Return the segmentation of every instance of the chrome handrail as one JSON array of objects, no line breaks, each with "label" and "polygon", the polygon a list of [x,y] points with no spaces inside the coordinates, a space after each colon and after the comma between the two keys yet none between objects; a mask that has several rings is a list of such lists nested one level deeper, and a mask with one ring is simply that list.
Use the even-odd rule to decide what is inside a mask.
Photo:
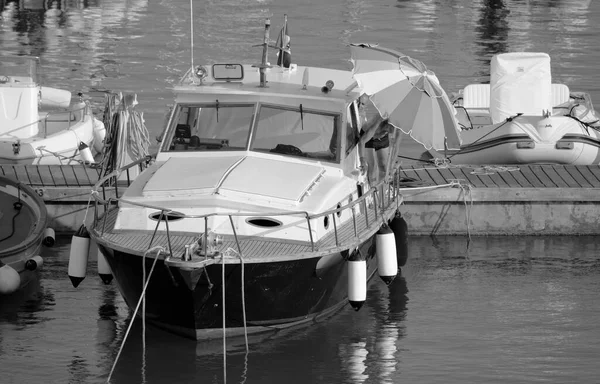
[{"label": "chrome handrail", "polygon": [[[33,122],[18,127],[4,133],[6,134],[31,126],[41,123],[43,123],[44,130],[44,139],[47,135],[47,120],[51,117],[61,114],[69,114],[68,120],[69,126],[68,124],[69,129],[73,124],[83,121],[86,115],[91,115],[90,108],[87,104],[79,108],[75,108],[61,109],[48,112],[44,117],[40,118]],[[78,120],[73,117],[76,117],[75,113],[82,110],[85,111],[81,114],[81,118]]]}]

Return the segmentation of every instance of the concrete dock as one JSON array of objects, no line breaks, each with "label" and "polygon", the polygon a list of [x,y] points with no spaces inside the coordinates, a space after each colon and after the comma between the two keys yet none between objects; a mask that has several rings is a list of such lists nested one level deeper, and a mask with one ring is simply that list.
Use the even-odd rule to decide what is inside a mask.
[{"label": "concrete dock", "polygon": [[600,233],[600,166],[527,165],[505,166],[453,165],[413,164],[402,166],[402,181],[404,200],[401,210],[412,235],[591,235]]}]

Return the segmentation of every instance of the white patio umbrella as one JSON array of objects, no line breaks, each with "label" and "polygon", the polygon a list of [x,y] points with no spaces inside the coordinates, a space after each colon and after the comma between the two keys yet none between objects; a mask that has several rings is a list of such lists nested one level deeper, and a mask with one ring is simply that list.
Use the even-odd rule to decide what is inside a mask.
[{"label": "white patio umbrella", "polygon": [[451,104],[446,93],[440,85],[437,76],[420,61],[393,50],[369,44],[351,44],[351,61],[354,65],[353,76],[357,83],[370,98],[382,117],[428,149],[460,148],[461,141],[459,133],[460,130],[454,115],[454,108]]}]

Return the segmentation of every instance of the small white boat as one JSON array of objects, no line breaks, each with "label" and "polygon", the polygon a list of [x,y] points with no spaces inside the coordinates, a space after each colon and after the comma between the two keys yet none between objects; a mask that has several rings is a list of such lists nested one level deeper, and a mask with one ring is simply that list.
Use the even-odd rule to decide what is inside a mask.
[{"label": "small white boat", "polygon": [[45,233],[47,221],[47,214],[46,207],[42,199],[28,186],[0,175],[0,296],[12,294],[30,284],[36,276],[36,272],[43,262],[40,252]]},{"label": "small white boat", "polygon": [[[395,241],[406,240],[405,232],[380,229],[401,228],[402,218],[396,215],[401,201],[396,172],[390,171],[390,178],[371,185],[360,162],[357,136],[362,124],[358,116],[360,92],[351,71],[301,66],[282,60],[282,67],[268,64],[269,25],[267,21],[261,64],[219,63],[207,66],[193,66],[174,89],[175,101],[155,162],[140,174],[115,205],[102,199],[102,186],[119,172],[100,180],[93,195],[97,202],[94,222],[88,232],[105,257],[126,303],[136,311],[145,293],[145,319],[160,327],[197,340],[271,331],[315,322],[349,303],[357,310],[365,300],[367,283],[377,270],[386,272],[382,279],[388,283],[406,261],[406,254],[396,252]],[[278,48],[289,55],[289,46]]]},{"label": "small white boat", "polygon": [[103,123],[93,116],[90,106],[82,100],[72,102],[71,91],[43,86],[39,83],[39,58],[26,56],[2,56],[0,64],[0,163],[17,164],[61,164],[94,163],[94,157],[102,152],[105,129]]},{"label": "small white boat", "polygon": [[453,101],[461,130],[460,134],[462,142],[461,149],[434,148],[429,151],[435,158],[446,158],[453,164],[527,164],[540,163],[586,165],[600,164],[600,122],[588,94],[581,92],[571,92],[566,84],[552,83],[549,54],[541,53],[518,52],[495,55],[491,61],[490,84],[470,84],[460,91]]}]

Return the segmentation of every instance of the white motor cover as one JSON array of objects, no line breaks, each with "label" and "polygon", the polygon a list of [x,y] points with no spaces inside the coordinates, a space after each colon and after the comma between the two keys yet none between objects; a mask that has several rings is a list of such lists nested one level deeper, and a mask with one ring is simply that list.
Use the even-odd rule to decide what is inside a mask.
[{"label": "white motor cover", "polygon": [[546,53],[514,52],[495,55],[491,61],[490,86],[490,115],[494,124],[499,123],[518,113],[533,116],[541,116],[546,111],[552,111],[551,76],[550,56]]}]

